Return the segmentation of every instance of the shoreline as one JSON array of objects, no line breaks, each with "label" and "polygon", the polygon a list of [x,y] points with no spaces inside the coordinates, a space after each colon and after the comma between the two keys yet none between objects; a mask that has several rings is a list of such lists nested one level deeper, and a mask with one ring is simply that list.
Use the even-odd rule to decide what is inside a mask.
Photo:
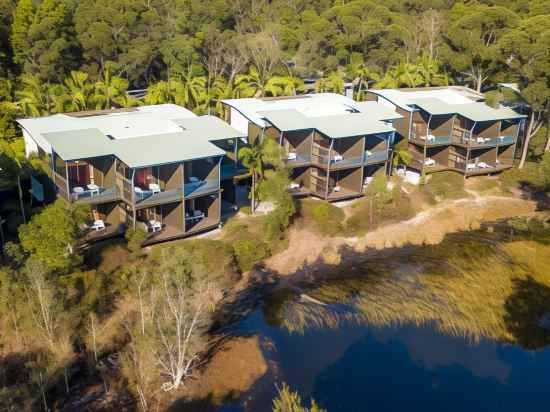
[{"label": "shoreline", "polygon": [[408,246],[431,245],[439,244],[447,234],[477,229],[483,224],[516,217],[531,217],[547,214],[543,212],[538,212],[536,201],[504,196],[476,194],[473,198],[465,198],[444,201],[439,204],[420,211],[413,217],[404,221],[385,224],[362,236],[344,237],[327,237],[316,233],[308,228],[301,229],[291,228],[288,237],[288,248],[268,258],[263,262],[266,270],[282,276],[291,276],[321,262],[329,266],[337,266],[342,263],[342,248],[348,248],[357,253],[366,253],[369,249],[378,251]]}]

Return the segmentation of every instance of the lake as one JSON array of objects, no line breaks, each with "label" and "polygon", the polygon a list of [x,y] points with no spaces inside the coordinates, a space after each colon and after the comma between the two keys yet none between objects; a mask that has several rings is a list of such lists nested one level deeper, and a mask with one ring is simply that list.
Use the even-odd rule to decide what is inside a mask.
[{"label": "lake", "polygon": [[387,251],[363,257],[355,256],[352,264],[321,273],[286,279],[262,290],[242,317],[236,319],[229,328],[234,335],[258,335],[270,370],[236,400],[222,406],[219,411],[270,411],[277,385],[285,382],[305,400],[312,398],[329,411],[400,411],[407,410],[486,411],[490,410],[513,411],[547,407],[550,397],[550,337],[548,317],[550,310],[550,255],[548,247],[548,231],[539,230],[535,235],[524,227],[501,224],[477,231],[448,236],[441,245]]}]

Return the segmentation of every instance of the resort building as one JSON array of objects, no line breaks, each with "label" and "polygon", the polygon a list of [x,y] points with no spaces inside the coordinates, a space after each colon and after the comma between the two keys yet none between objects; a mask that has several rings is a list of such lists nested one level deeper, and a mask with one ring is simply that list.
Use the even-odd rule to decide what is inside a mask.
[{"label": "resort building", "polygon": [[35,152],[48,160],[51,166],[50,177],[59,196],[69,202],[84,202],[91,205],[94,223],[88,236],[90,240],[120,233],[128,227],[141,227],[150,233],[146,244],[186,236],[216,227],[220,224],[223,203],[230,204],[234,203],[234,188],[232,178],[242,171],[237,162],[237,151],[245,135],[214,116],[197,116],[185,108],[170,104],[124,109],[60,114],[39,118],[19,119],[25,140],[27,155]]},{"label": "resort building", "polygon": [[413,158],[410,167],[421,172],[429,173],[445,170],[457,171],[467,176],[488,174],[504,170],[512,167],[519,133],[525,117],[506,107],[493,108],[484,103],[484,96],[469,88],[458,86],[403,89],[370,90],[367,94],[367,100],[377,102],[399,113],[403,117],[394,123],[399,138],[408,140],[408,146]]},{"label": "resort building", "polygon": [[285,150],[285,160],[291,171],[291,182],[290,190],[297,196],[311,195],[331,201],[341,200],[361,196],[365,187],[371,180],[374,173],[380,170],[387,172],[395,130],[392,123],[402,118],[401,114],[390,108],[375,102],[364,102],[360,103],[342,95],[326,93],[285,97],[231,99],[222,101],[225,108],[225,117],[234,128],[247,135],[249,143],[254,143],[256,139],[271,138],[278,142]]}]

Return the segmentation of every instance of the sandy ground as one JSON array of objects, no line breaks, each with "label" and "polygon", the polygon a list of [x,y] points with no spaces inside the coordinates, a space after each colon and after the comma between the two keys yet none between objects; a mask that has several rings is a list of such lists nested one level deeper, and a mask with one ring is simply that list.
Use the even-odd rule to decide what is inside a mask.
[{"label": "sandy ground", "polygon": [[267,372],[268,367],[261,350],[258,337],[240,337],[229,340],[214,355],[207,365],[201,376],[190,384],[188,388],[188,394],[193,399],[209,399],[209,404],[218,405],[228,399],[235,398],[247,390],[261,377]]},{"label": "sandy ground", "polygon": [[500,219],[534,215],[536,206],[534,202],[512,197],[492,195],[480,195],[472,193],[473,197],[443,202],[436,206],[420,212],[414,217],[406,221],[383,226],[361,237],[342,237],[328,238],[316,235],[307,229],[293,228],[289,234],[289,245],[288,249],[266,260],[266,268],[284,275],[289,275],[315,262],[322,261],[328,264],[337,264],[341,261],[339,250],[342,246],[350,247],[357,252],[363,252],[369,248],[380,249],[410,245],[435,244],[440,243],[446,234],[464,230],[477,229],[482,222],[495,221]]}]

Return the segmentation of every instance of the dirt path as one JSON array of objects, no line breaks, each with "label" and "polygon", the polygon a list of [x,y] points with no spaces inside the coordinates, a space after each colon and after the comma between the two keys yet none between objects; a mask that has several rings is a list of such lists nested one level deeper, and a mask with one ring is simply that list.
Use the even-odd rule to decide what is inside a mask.
[{"label": "dirt path", "polygon": [[476,193],[475,197],[442,202],[436,206],[421,212],[409,220],[383,226],[361,237],[342,237],[328,238],[317,235],[306,229],[292,229],[289,235],[289,247],[284,251],[268,259],[266,265],[268,269],[287,275],[294,273],[298,270],[321,259],[328,264],[340,264],[339,248],[343,246],[348,246],[359,252],[363,252],[368,248],[380,249],[407,245],[436,244],[442,241],[446,234],[459,231],[479,228],[482,222],[487,222],[520,216],[531,216],[536,214],[536,203],[518,198],[492,195],[480,195]]}]

